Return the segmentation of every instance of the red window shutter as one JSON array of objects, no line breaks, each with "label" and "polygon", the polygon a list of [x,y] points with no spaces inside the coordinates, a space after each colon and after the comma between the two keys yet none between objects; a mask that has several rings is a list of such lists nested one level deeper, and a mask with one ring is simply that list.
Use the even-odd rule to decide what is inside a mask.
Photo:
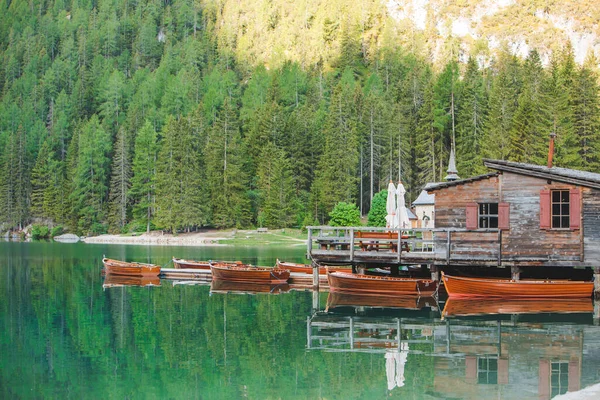
[{"label": "red window shutter", "polygon": [[466,207],[466,229],[477,229],[478,227],[478,204],[476,203],[468,203]]},{"label": "red window shutter", "polygon": [[570,230],[576,230],[580,229],[581,211],[581,193],[579,188],[575,188],[570,190]]},{"label": "red window shutter", "polygon": [[510,211],[509,203],[499,203],[498,208],[498,229],[507,230],[509,229],[509,209]]},{"label": "red window shutter", "polygon": [[540,229],[551,229],[551,201],[550,190],[540,190]]}]

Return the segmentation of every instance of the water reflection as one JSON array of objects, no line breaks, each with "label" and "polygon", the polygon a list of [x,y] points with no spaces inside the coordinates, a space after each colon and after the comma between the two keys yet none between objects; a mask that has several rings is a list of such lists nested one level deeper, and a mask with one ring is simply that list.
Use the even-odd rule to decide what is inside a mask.
[{"label": "water reflection", "polygon": [[211,294],[218,293],[249,294],[276,294],[288,292],[291,288],[287,283],[283,284],[257,283],[253,282],[236,282],[224,280],[214,279],[211,284]]},{"label": "water reflection", "polygon": [[[290,285],[290,291],[281,295],[237,295],[238,291],[211,295],[211,282],[177,278],[153,287],[124,286],[103,291],[102,254],[163,264],[174,255],[192,259],[243,259],[260,258],[259,265],[271,265],[284,251],[246,248],[239,250],[218,248],[219,254],[206,254],[217,250],[187,248],[181,252],[170,248],[7,243],[0,246],[0,398],[238,398],[332,399],[379,398],[543,399],[568,390],[586,387],[600,381],[600,329],[588,303],[570,313],[512,314],[449,316],[442,318],[441,310],[452,304],[414,297],[398,303],[371,298],[332,296],[326,313],[328,293],[317,293]],[[302,248],[284,258],[302,261]]]},{"label": "water reflection", "polygon": [[117,275],[109,274],[105,276],[102,286],[104,289],[116,287],[131,286],[161,286],[161,281],[158,276],[137,276]]},{"label": "water reflection", "polygon": [[516,300],[512,299],[448,299],[442,312],[443,317],[464,316],[482,316],[500,314],[514,315],[529,314],[554,313],[560,314],[593,313],[594,309],[593,301],[590,297],[589,299],[520,299]]},{"label": "water reflection", "polygon": [[433,397],[471,399],[491,398],[550,399],[556,395],[575,391],[600,381],[600,329],[595,323],[592,300],[528,301],[447,301],[442,313],[446,318],[442,319],[435,307],[416,307],[412,302],[407,309],[358,306],[356,300],[351,308],[338,305],[347,303],[329,295],[327,312],[315,312],[307,320],[307,349],[329,352],[381,354],[388,390],[402,392],[405,380],[404,373],[420,369],[429,360],[433,382],[427,393]]}]

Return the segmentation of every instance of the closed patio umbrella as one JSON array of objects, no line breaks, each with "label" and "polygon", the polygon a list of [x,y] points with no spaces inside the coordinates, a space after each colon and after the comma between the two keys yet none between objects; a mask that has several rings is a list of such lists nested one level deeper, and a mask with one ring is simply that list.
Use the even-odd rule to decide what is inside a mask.
[{"label": "closed patio umbrella", "polygon": [[396,190],[397,202],[397,211],[396,209],[397,224],[395,227],[402,229],[410,229],[410,222],[407,210],[405,204],[405,195],[406,191],[402,183],[399,182]]},{"label": "closed patio umbrella", "polygon": [[396,219],[396,188],[391,180],[388,186],[388,192],[386,202],[386,213],[387,211],[386,220],[386,228],[390,228],[394,227]]}]

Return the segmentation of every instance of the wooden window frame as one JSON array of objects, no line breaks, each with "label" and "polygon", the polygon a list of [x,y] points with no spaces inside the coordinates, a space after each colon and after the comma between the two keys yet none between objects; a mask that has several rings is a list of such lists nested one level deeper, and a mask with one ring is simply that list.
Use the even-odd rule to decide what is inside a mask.
[{"label": "wooden window frame", "polygon": [[[572,213],[570,189],[555,188],[550,190],[550,228],[553,230],[570,230]],[[564,213],[564,206],[567,206],[567,211]],[[558,200],[555,199],[557,193],[558,195]],[[558,211],[554,209],[558,207]],[[558,221],[558,223],[554,222]]]},{"label": "wooden window frame", "polygon": [[[495,202],[479,202],[478,205],[478,229],[489,229],[498,228],[499,220],[499,203]],[[496,214],[491,213],[490,210],[494,205],[496,209]],[[482,226],[482,221],[487,221],[489,226]],[[487,213],[482,213],[482,209],[487,208]],[[495,226],[491,226],[494,219],[495,219]]]}]

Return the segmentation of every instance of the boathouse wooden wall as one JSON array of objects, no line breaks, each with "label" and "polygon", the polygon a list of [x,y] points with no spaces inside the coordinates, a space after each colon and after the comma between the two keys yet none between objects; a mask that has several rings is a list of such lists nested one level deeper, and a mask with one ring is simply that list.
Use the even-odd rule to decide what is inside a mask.
[{"label": "boathouse wooden wall", "polygon": [[600,191],[589,188],[584,188],[582,197],[583,199],[583,211],[584,261],[589,264],[600,266]]},{"label": "boathouse wooden wall", "polygon": [[[435,228],[467,228],[467,218],[466,211],[468,203],[509,203],[509,229],[502,231],[502,252],[501,256],[503,263],[522,265],[550,265],[554,263],[559,266],[587,264],[600,261],[600,192],[594,189],[582,188],[583,203],[580,229],[540,229],[540,194],[542,190],[564,190],[579,189],[578,186],[508,172],[504,172],[494,176],[488,176],[481,179],[442,188],[435,191]],[[455,232],[452,237],[452,254],[471,254],[473,259],[477,260],[477,255],[498,253],[498,233],[482,233],[474,236],[473,232]],[[441,245],[444,241],[443,234],[435,238]],[[439,252],[445,251],[444,246],[438,246]]]},{"label": "boathouse wooden wall", "polygon": [[505,172],[501,175],[499,189],[502,194],[502,200],[510,204],[510,229],[503,233],[503,255],[510,259],[546,258],[550,261],[569,261],[578,262],[583,261],[582,246],[582,236],[581,229],[574,230],[566,229],[540,229],[540,194],[542,190],[569,190],[577,186],[552,181],[550,183],[543,179]]}]

